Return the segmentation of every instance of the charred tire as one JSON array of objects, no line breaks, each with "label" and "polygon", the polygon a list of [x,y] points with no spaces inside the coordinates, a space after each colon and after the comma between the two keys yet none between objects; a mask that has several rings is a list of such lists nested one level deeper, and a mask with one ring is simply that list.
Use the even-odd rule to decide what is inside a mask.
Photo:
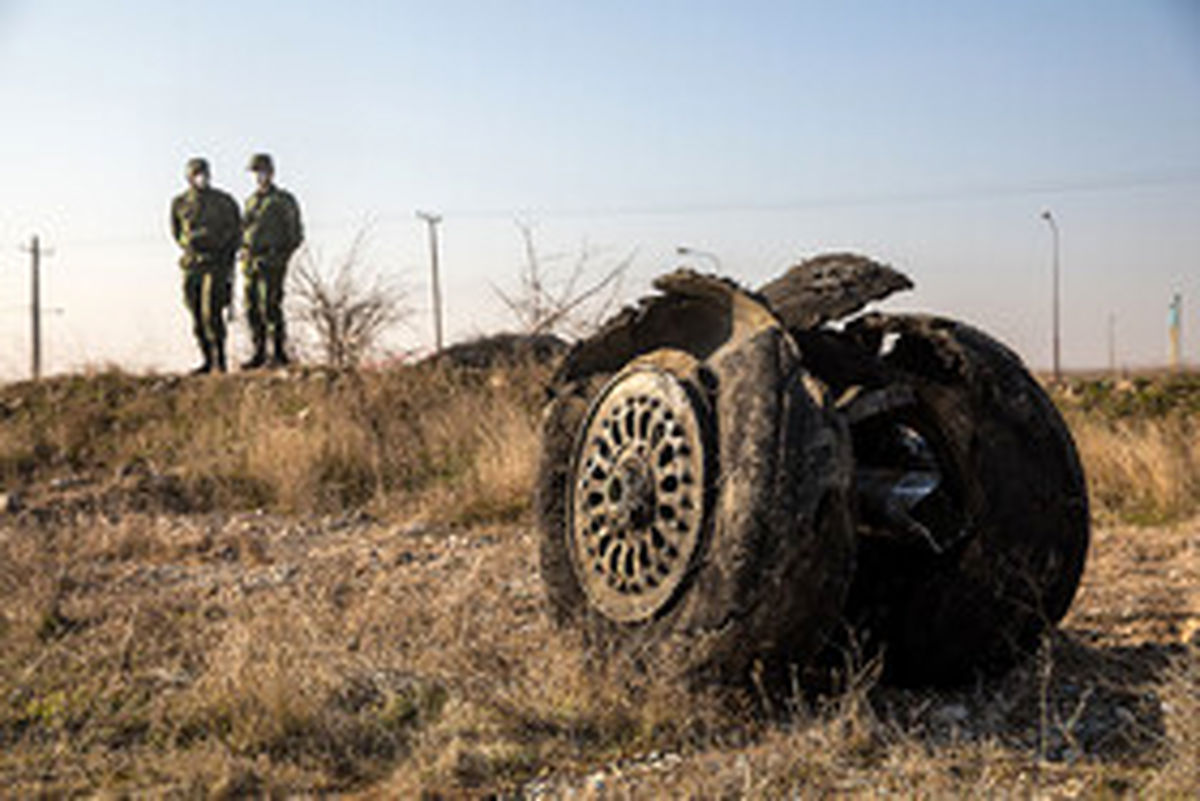
[{"label": "charred tire", "polygon": [[[815,382],[805,377],[793,342],[780,327],[768,327],[717,353],[690,347],[691,342],[662,343],[642,354],[635,345],[611,359],[625,364],[619,370],[574,377],[558,386],[543,419],[542,452],[536,500],[542,574],[553,615],[559,624],[581,629],[593,654],[623,657],[655,673],[695,681],[740,681],[758,661],[768,666],[797,653],[814,653],[836,620],[847,593],[852,566],[853,532],[848,524],[849,454],[848,440],[813,393]],[[694,539],[679,542],[676,563],[664,563],[663,584],[650,587],[642,577],[656,569],[668,546],[653,546],[644,568],[623,569],[627,559],[642,560],[641,545],[600,553],[600,541],[612,519],[621,519],[628,536],[648,538],[663,520],[639,506],[624,507],[628,487],[647,483],[632,479],[611,493],[611,471],[592,472],[600,446],[593,444],[610,419],[620,424],[625,407],[637,414],[650,409],[650,398],[677,404],[686,394],[690,427],[676,443],[701,442],[705,453],[650,477],[653,487],[694,468],[695,495],[666,522],[677,522],[679,510],[699,515],[688,523]],[[619,595],[636,591],[655,595],[646,602],[625,603]],[[621,440],[630,461],[637,462],[637,445]],[[648,387],[656,382],[668,388],[661,397]],[[620,458],[615,453],[607,464],[616,471]],[[650,417],[646,430],[652,432],[657,418]],[[621,474],[636,477],[638,465]],[[578,493],[596,493],[590,501]]]},{"label": "charred tire", "polygon": [[[1041,633],[1065,615],[1079,583],[1089,539],[1089,520],[1084,476],[1071,436],[1050,399],[1013,353],[983,333],[961,323],[933,318],[871,315],[850,326],[850,335],[875,348],[886,335],[898,338],[883,359],[890,382],[912,386],[914,403],[891,414],[892,421],[919,433],[935,453],[946,483],[943,512],[929,523],[945,549],[940,553],[910,540],[863,536],[859,544],[859,564],[846,609],[867,639],[883,644],[887,676],[901,684],[944,684],[965,681],[977,672],[1000,672],[1033,647]],[[863,444],[864,431],[856,432],[856,459]]]}]

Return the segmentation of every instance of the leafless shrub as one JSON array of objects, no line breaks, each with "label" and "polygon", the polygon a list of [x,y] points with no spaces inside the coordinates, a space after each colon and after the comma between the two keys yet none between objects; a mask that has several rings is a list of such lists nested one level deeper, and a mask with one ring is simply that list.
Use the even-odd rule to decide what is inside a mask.
[{"label": "leafless shrub", "polygon": [[358,233],[347,251],[329,267],[323,267],[314,251],[306,248],[293,264],[289,280],[294,315],[308,335],[323,365],[339,369],[354,367],[378,351],[387,332],[405,319],[410,311],[405,304],[405,293],[394,283],[373,272],[365,263],[364,254],[368,231],[365,227]]},{"label": "leafless shrub", "polygon": [[[523,242],[524,262],[519,275],[517,288],[509,293],[493,285],[494,291],[516,319],[522,332],[528,334],[557,334],[570,337],[582,336],[593,330],[613,311],[620,301],[624,278],[634,257],[633,252],[616,261],[601,258],[603,254],[585,242],[574,256],[560,253],[547,255],[539,252],[535,240],[535,230],[531,223],[518,221],[517,226]],[[563,263],[570,265],[562,270]]]}]

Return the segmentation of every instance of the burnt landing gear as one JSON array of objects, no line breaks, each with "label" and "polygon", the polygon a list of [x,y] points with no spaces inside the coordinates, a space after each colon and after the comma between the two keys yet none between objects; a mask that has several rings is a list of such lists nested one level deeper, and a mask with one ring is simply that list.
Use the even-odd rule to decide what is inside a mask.
[{"label": "burnt landing gear", "polygon": [[887,676],[903,683],[952,683],[1009,666],[1066,613],[1078,584],[1089,539],[1086,489],[1073,441],[1050,401],[1014,354],[981,332],[955,321],[919,316],[862,315],[836,328],[830,324],[911,283],[896,271],[858,256],[835,254],[805,262],[754,294],[725,279],[678,271],[657,281],[661,293],[622,313],[572,350],[556,377],[544,424],[537,502],[543,580],[558,623],[580,629],[597,655],[623,655],[691,679],[744,679],[753,665],[803,670],[826,659],[849,624],[857,640],[885,654]]}]

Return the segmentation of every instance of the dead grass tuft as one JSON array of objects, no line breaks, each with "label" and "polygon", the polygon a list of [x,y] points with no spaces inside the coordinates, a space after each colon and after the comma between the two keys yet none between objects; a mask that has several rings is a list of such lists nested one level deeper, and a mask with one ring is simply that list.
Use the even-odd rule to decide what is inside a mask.
[{"label": "dead grass tuft", "polygon": [[1110,419],[1076,413],[1070,416],[1071,428],[1084,465],[1094,514],[1104,521],[1123,521],[1153,524],[1184,519],[1200,511],[1200,425],[1194,416],[1172,415],[1160,418]]},{"label": "dead grass tuft", "polygon": [[277,376],[222,376],[188,380],[171,377],[134,377],[115,372],[0,387],[0,488],[35,491],[51,481],[114,484],[117,489],[150,486],[170,488],[172,509],[258,509],[294,513],[326,512],[368,506],[387,510],[444,509],[460,521],[500,518],[511,519],[525,511],[537,448],[537,421],[546,371],[535,366],[491,372],[425,365],[375,373],[309,371]]},{"label": "dead grass tuft", "polygon": [[1200,641],[1187,646],[1186,652],[1173,662],[1158,690],[1163,705],[1165,737],[1163,742],[1166,759],[1144,791],[1147,797],[1178,798],[1193,797],[1200,787]]}]

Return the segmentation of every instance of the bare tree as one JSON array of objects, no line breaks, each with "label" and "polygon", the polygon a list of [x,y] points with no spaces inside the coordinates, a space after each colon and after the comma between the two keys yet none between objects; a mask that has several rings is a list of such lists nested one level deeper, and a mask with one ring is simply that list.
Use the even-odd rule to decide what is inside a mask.
[{"label": "bare tree", "polygon": [[[542,255],[537,251],[532,223],[518,221],[517,226],[522,238],[525,259],[519,275],[517,289],[508,293],[493,284],[493,290],[517,320],[524,334],[556,334],[575,337],[587,334],[609,316],[620,301],[624,278],[634,257],[633,252],[615,262],[597,263],[602,254],[584,243],[574,257],[563,254]],[[569,259],[571,265],[564,271],[558,266]]]},{"label": "bare tree", "polygon": [[334,368],[348,368],[357,366],[381,349],[383,337],[410,314],[404,291],[394,283],[386,280],[366,266],[364,258],[368,230],[365,226],[355,237],[347,251],[329,267],[322,266],[320,257],[312,250],[306,247],[292,265],[289,278],[293,315],[299,322],[321,362]]}]

